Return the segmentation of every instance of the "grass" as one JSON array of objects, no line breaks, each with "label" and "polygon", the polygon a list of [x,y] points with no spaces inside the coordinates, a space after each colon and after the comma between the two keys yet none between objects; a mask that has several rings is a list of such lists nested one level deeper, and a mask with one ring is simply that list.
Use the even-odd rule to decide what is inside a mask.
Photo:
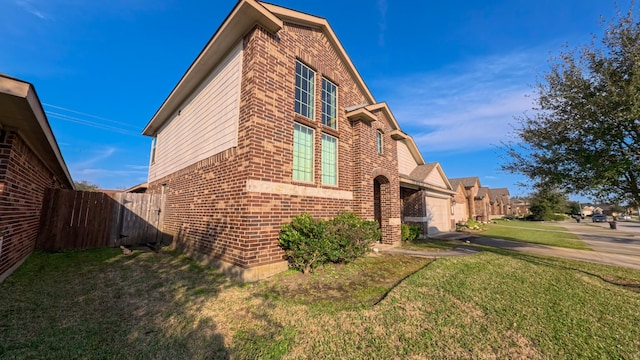
[{"label": "grass", "polygon": [[457,246],[464,245],[464,243],[460,241],[450,240],[444,240],[432,238],[428,238],[426,239],[416,239],[412,241],[407,241],[402,243],[401,247],[405,249],[412,250],[420,250],[432,252],[445,251],[453,249]]},{"label": "grass", "polygon": [[36,253],[0,286],[0,358],[151,358],[155,359],[192,358],[268,359],[339,358],[635,358],[640,351],[640,272],[623,268],[528,255],[502,250],[485,251],[476,255],[433,260],[384,255],[362,259],[347,265],[326,267],[309,276],[288,272],[259,283],[241,284],[230,281],[216,271],[199,265],[174,252],[138,252],[128,257],[112,249],[54,254]]},{"label": "grass", "polygon": [[584,250],[591,250],[585,243],[581,241],[577,235],[568,232],[565,228],[558,226],[553,226],[542,223],[523,221],[506,221],[498,220],[496,224],[485,224],[485,230],[474,234],[481,236],[510,240],[531,243],[568,248]]}]

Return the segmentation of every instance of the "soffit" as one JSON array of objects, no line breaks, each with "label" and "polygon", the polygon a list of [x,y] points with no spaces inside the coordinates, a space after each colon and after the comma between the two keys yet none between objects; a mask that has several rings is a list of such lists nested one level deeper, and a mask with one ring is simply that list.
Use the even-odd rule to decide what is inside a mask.
[{"label": "soffit", "polygon": [[0,74],[0,128],[18,132],[23,139],[53,174],[70,188],[73,188],[73,182],[40,102],[33,86],[27,82]]}]

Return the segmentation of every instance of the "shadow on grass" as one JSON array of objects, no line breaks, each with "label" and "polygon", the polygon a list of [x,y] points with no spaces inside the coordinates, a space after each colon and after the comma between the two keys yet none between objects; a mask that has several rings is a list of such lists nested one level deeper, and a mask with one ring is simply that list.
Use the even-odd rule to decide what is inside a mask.
[{"label": "shadow on grass", "polygon": [[35,253],[10,277],[0,285],[0,357],[17,358],[31,358],[44,356],[51,358],[229,358],[223,335],[216,331],[217,326],[212,319],[201,314],[202,300],[217,296],[230,283],[220,273],[207,269],[177,254],[161,251],[156,253],[137,251],[127,257],[114,248],[48,254]]}]

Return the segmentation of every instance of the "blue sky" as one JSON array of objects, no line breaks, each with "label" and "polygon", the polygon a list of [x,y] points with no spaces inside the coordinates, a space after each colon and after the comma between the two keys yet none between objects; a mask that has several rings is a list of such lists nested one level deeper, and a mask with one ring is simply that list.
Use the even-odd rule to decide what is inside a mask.
[{"label": "blue sky", "polygon": [[[387,102],[405,132],[413,136],[427,162],[439,161],[448,177],[478,176],[484,186],[509,188],[513,196],[528,193],[514,184],[522,178],[501,172],[498,144],[509,138],[514,117],[531,108],[531,87],[548,66],[548,59],[562,49],[563,43],[573,47],[591,42],[591,34],[601,35],[601,17],[611,19],[616,12],[613,0],[578,0],[394,1],[388,0],[348,1],[274,0],[273,3],[326,18],[377,100]],[[141,131],[235,4],[236,0],[197,1],[175,0],[1,0],[0,8],[0,72],[34,83],[74,181],[86,180],[106,188],[125,188],[146,181],[150,139],[141,135]],[[629,8],[630,0],[618,0],[618,7],[624,11]]]}]

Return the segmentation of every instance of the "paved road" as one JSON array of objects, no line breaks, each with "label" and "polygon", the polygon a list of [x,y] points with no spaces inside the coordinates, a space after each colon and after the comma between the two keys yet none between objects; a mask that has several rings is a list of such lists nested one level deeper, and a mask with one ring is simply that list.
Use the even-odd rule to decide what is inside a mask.
[{"label": "paved road", "polygon": [[518,251],[540,255],[553,256],[598,263],[628,267],[640,270],[640,223],[617,223],[618,230],[611,230],[608,223],[602,224],[567,222],[557,224],[566,228],[570,232],[575,234],[589,246],[594,251],[578,250],[513,241],[475,236],[462,233],[444,233],[439,235],[440,238],[451,239],[455,238],[469,241],[470,243]]},{"label": "paved road", "polygon": [[632,222],[616,222],[617,230],[610,229],[609,223],[599,223],[585,222],[577,223],[574,221],[566,221],[560,225],[576,235],[591,248],[597,252],[640,256],[640,223]]}]

